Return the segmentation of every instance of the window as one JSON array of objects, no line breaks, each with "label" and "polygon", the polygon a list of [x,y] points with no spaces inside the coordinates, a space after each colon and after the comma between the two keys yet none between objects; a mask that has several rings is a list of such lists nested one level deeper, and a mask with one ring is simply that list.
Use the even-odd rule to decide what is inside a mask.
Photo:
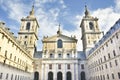
[{"label": "window", "polygon": [[1,51],[1,46],[0,48],[0,53]]},{"label": "window", "polygon": [[109,79],[109,75],[107,73],[107,79]]},{"label": "window", "polygon": [[115,60],[115,64],[117,67],[118,63],[117,60]]},{"label": "window", "polygon": [[84,64],[81,64],[81,69],[84,69]]},{"label": "window", "polygon": [[14,58],[14,61],[16,61],[16,55]]},{"label": "window", "polygon": [[27,36],[24,37],[27,38]]},{"label": "window", "polygon": [[53,58],[55,56],[52,54],[50,54],[50,58]]},{"label": "window", "polygon": [[10,55],[10,59],[12,59],[12,52]]},{"label": "window", "polygon": [[110,53],[108,53],[108,57],[110,60],[111,56],[110,58]]},{"label": "window", "polygon": [[0,79],[2,79],[3,73],[0,73]]},{"label": "window", "polygon": [[116,55],[115,50],[113,50],[113,54],[115,58]]},{"label": "window", "polygon": [[112,74],[112,79],[114,79],[114,74]]},{"label": "window", "polygon": [[61,39],[60,38],[57,42],[57,48],[62,48],[63,46],[63,44]]},{"label": "window", "polygon": [[118,77],[120,80],[120,72],[118,72]]},{"label": "window", "polygon": [[49,64],[49,69],[52,69],[52,64]]},{"label": "window", "polygon": [[108,44],[106,42],[106,47],[108,47]]},{"label": "window", "polygon": [[27,45],[27,43],[28,42],[24,41],[24,45]]},{"label": "window", "polygon": [[58,64],[58,69],[61,69],[61,64]]},{"label": "window", "polygon": [[7,51],[5,51],[5,58],[7,58]]},{"label": "window", "polygon": [[13,73],[11,76],[11,80],[13,80]]},{"label": "window", "polygon": [[106,57],[104,55],[104,61],[106,61]]},{"label": "window", "polygon": [[92,24],[94,23],[90,22],[89,25],[90,30],[93,30],[94,25]]},{"label": "window", "polygon": [[118,34],[116,34],[116,38],[118,39]]},{"label": "window", "polygon": [[70,54],[68,52],[67,57],[68,58],[70,58]]},{"label": "window", "polygon": [[70,69],[70,64],[67,64],[67,69]]},{"label": "window", "polygon": [[112,63],[110,61],[109,65],[110,63],[110,67],[112,67]]},{"label": "window", "polygon": [[113,43],[113,40],[111,38],[111,43]]},{"label": "window", "polygon": [[58,55],[59,58],[62,58],[62,54],[60,52]]},{"label": "window", "polygon": [[8,79],[8,74],[6,74],[6,79]]},{"label": "window", "polygon": [[28,22],[26,26],[26,30],[30,30],[30,22]]},{"label": "window", "polygon": [[105,64],[106,70],[107,68],[107,64]]}]

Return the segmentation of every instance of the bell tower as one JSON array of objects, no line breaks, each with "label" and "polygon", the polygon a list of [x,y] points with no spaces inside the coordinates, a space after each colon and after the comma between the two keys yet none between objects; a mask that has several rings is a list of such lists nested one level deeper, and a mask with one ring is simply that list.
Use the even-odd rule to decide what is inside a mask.
[{"label": "bell tower", "polygon": [[94,47],[94,45],[97,41],[98,43],[99,38],[100,39],[102,35],[102,33],[99,28],[98,23],[98,18],[95,17],[95,18],[91,16],[89,10],[88,11],[87,6],[85,6],[85,15],[82,20],[80,25],[82,33],[82,37],[81,38],[83,45],[83,50],[85,53],[87,58],[88,55],[87,52],[88,51],[93,47]]},{"label": "bell tower", "polygon": [[39,26],[38,22],[34,14],[34,6],[33,4],[32,9],[29,14],[30,15],[25,18],[22,18],[21,21],[20,31],[18,33],[18,40],[19,40],[21,45],[25,46],[29,52],[29,53],[33,58],[34,53],[36,50],[36,43],[38,39],[38,35],[36,34],[38,34],[38,30]]}]

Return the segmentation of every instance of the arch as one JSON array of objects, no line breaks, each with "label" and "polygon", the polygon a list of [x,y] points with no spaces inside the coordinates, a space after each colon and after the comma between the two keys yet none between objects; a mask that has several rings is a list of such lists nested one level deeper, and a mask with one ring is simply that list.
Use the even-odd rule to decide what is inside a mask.
[{"label": "arch", "polygon": [[26,26],[26,30],[30,30],[30,22],[27,22]]},{"label": "arch", "polygon": [[57,75],[57,80],[62,80],[62,72],[58,72]]},{"label": "arch", "polygon": [[90,30],[93,30],[94,26],[95,25],[91,22],[89,22],[89,26]]},{"label": "arch", "polygon": [[63,44],[61,39],[60,38],[57,42],[57,48],[62,48],[63,46]]},{"label": "arch", "polygon": [[83,70],[81,73],[81,80],[86,80],[85,77],[85,72]]},{"label": "arch", "polygon": [[67,72],[66,75],[66,80],[72,80],[72,76],[71,72]]},{"label": "arch", "polygon": [[39,80],[39,72],[35,71],[37,72],[34,72],[34,80]]},{"label": "arch", "polygon": [[53,80],[53,72],[49,72],[48,75],[48,80]]}]

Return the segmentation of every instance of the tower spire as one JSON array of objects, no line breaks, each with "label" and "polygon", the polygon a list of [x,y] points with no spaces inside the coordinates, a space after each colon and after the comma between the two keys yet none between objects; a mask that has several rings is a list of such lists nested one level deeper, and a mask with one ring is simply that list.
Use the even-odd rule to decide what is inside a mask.
[{"label": "tower spire", "polygon": [[88,16],[90,16],[90,14],[88,10],[87,5],[85,5],[85,14],[86,18]]},{"label": "tower spire", "polygon": [[30,11],[30,15],[34,15],[34,5],[33,3],[32,10]]},{"label": "tower spire", "polygon": [[60,26],[60,22],[59,25],[58,29],[57,34],[61,34]]}]

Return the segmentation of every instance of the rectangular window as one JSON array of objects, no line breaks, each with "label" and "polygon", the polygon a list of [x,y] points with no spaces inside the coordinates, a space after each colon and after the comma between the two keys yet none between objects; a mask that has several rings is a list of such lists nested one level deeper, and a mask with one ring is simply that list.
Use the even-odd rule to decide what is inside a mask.
[{"label": "rectangular window", "polygon": [[104,61],[106,61],[106,57],[104,55]]},{"label": "rectangular window", "polygon": [[62,54],[58,54],[58,57],[61,58],[62,58]]},{"label": "rectangular window", "polygon": [[67,67],[67,69],[70,69],[70,64],[68,64]]},{"label": "rectangular window", "polygon": [[112,63],[110,61],[109,65],[110,63],[110,67],[112,67]]},{"label": "rectangular window", "polygon": [[1,46],[0,48],[0,53],[1,51]]},{"label": "rectangular window", "polygon": [[113,54],[115,58],[116,55],[115,50],[113,50]]},{"label": "rectangular window", "polygon": [[112,75],[112,79],[114,79],[115,78],[113,73]]},{"label": "rectangular window", "polygon": [[13,80],[13,73],[11,76],[11,80]]},{"label": "rectangular window", "polygon": [[117,67],[118,63],[117,60],[115,60],[115,64]]},{"label": "rectangular window", "polygon": [[8,74],[6,74],[6,79],[8,79]]},{"label": "rectangular window", "polygon": [[109,79],[109,75],[107,73],[107,79]]},{"label": "rectangular window", "polygon": [[58,64],[58,69],[61,69],[61,64]]},{"label": "rectangular window", "polygon": [[3,73],[0,73],[0,79],[2,79]]},{"label": "rectangular window", "polygon": [[49,64],[49,69],[52,69],[52,64]]},{"label": "rectangular window", "polygon": [[116,38],[118,39],[118,34],[116,34]]},{"label": "rectangular window", "polygon": [[107,68],[107,64],[105,64],[106,70]]},{"label": "rectangular window", "polygon": [[112,58],[111,57],[109,52],[108,55],[108,59]]},{"label": "rectangular window", "polygon": [[111,38],[111,43],[113,43],[113,40]]},{"label": "rectangular window", "polygon": [[84,64],[81,64],[81,69],[84,69]]},{"label": "rectangular window", "polygon": [[120,72],[118,72],[118,77],[120,80]]},{"label": "rectangular window", "polygon": [[108,47],[108,44],[106,42],[106,47]]}]

